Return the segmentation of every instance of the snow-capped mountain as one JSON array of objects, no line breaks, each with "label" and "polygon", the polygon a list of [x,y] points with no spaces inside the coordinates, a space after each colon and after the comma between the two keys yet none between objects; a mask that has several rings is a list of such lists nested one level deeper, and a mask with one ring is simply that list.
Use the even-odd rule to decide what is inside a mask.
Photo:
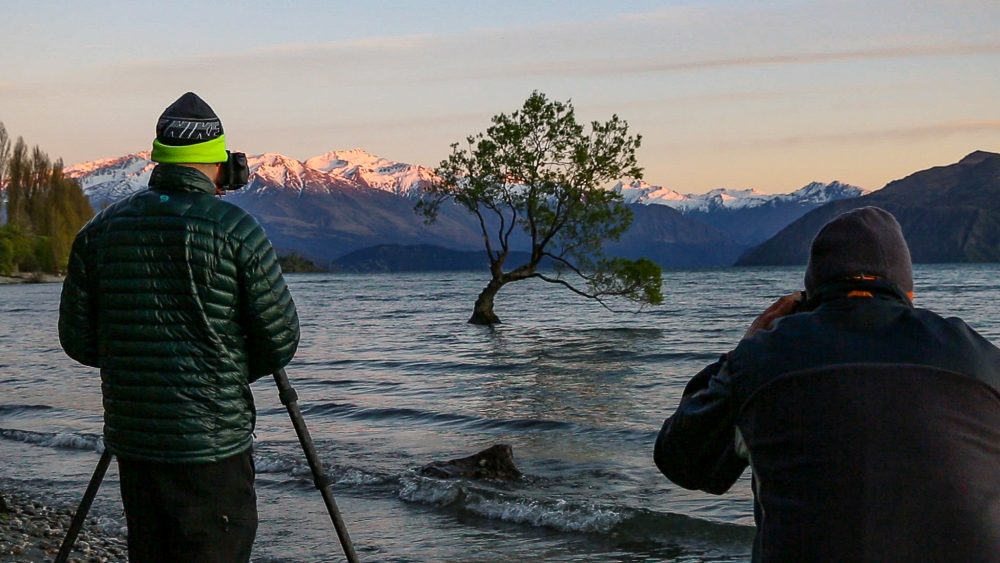
[{"label": "snow-capped mountain", "polygon": [[[326,264],[350,252],[385,244],[428,244],[452,249],[475,250],[481,237],[478,224],[460,206],[446,206],[435,225],[428,227],[413,210],[413,197],[435,178],[431,168],[389,160],[359,149],[333,151],[301,161],[275,152],[247,156],[251,174],[247,187],[226,196],[227,200],[242,207],[259,219],[279,251],[298,253]],[[730,264],[747,247],[765,240],[810,210],[830,201],[863,195],[863,189],[839,183],[813,183],[789,194],[765,194],[753,189],[718,189],[705,194],[687,194],[640,181],[608,188],[618,190],[632,206],[635,218],[632,227],[611,248],[618,256],[647,256],[672,267]],[[119,157],[78,164],[65,169],[69,177],[78,179],[95,210],[146,187],[154,165],[147,151]]]},{"label": "snow-capped mountain", "polygon": [[914,263],[1000,262],[1000,167],[1000,154],[983,151],[975,151],[954,164],[929,168],[888,183],[884,188],[857,199],[838,201],[820,208],[791,223],[778,234],[745,254],[737,263],[750,266],[805,264],[811,243],[824,224],[842,213],[865,206],[876,206],[886,210],[896,217],[906,238]]},{"label": "snow-capped mountain", "polygon": [[614,186],[614,190],[622,194],[627,203],[666,205],[684,213],[705,212],[724,209],[733,210],[754,208],[770,204],[820,205],[832,201],[856,197],[869,193],[865,189],[835,181],[829,183],[813,182],[789,194],[766,194],[753,188],[741,189],[723,188],[712,190],[704,194],[684,194],[668,188],[652,185],[642,181],[634,181],[628,184],[620,182]]},{"label": "snow-capped mountain", "polygon": [[360,148],[344,151],[332,151],[306,160],[304,164],[310,168],[327,172],[353,180],[363,185],[393,193],[397,195],[411,196],[419,194],[422,187],[433,181],[434,171],[422,166],[392,161],[372,154]]},{"label": "snow-capped mountain", "polygon": [[[360,148],[344,151],[333,151],[302,161],[276,153],[266,153],[247,156],[251,174],[249,186],[245,190],[258,191],[262,189],[286,189],[328,192],[332,189],[373,189],[408,196],[418,194],[421,187],[433,180],[433,171],[421,166],[392,161],[369,153]],[[99,208],[146,187],[155,164],[150,159],[150,153],[146,151],[120,157],[81,163],[66,168],[67,176],[77,179],[94,207]]]},{"label": "snow-capped mountain", "polygon": [[872,193],[868,190],[854,185],[846,184],[835,180],[829,183],[813,182],[787,195],[779,196],[778,200],[789,203],[816,205],[821,205],[833,201],[855,198]]},{"label": "snow-capped mountain", "polygon": [[671,189],[653,185],[638,180],[627,184],[619,183],[612,188],[622,194],[626,202],[645,205],[668,206],[691,218],[696,219],[721,231],[740,244],[756,244],[772,236],[793,221],[815,208],[830,202],[859,197],[869,192],[863,188],[834,181],[829,183],[813,182],[789,194],[766,194],[753,188],[741,189],[720,188],[701,194],[684,194]]},{"label": "snow-capped mountain", "polygon": [[150,151],[144,151],[119,157],[86,162],[67,167],[64,171],[67,177],[77,179],[94,208],[99,209],[130,194],[143,189],[147,186],[150,175],[155,165],[150,159]]},{"label": "snow-capped mountain", "polygon": [[373,189],[334,173],[327,172],[309,167],[302,162],[277,153],[266,153],[247,157],[250,174],[248,186],[237,193],[260,196],[268,190],[294,190],[299,192],[326,193],[341,190]]}]

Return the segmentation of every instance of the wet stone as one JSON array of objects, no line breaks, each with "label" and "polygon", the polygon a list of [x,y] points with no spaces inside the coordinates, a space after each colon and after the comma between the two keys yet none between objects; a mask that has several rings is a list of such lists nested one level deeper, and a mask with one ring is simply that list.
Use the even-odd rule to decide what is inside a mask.
[{"label": "wet stone", "polygon": [[498,480],[516,480],[521,478],[522,474],[514,464],[512,447],[507,444],[498,444],[467,457],[429,463],[419,470],[422,475],[444,479],[455,478],[464,478]]}]

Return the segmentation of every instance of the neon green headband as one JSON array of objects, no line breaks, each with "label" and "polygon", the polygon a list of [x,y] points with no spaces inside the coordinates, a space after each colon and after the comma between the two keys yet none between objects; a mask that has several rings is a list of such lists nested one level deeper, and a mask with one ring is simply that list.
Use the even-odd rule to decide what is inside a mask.
[{"label": "neon green headband", "polygon": [[182,146],[166,145],[154,139],[151,160],[160,163],[217,163],[227,161],[225,134],[214,139],[200,143]]}]

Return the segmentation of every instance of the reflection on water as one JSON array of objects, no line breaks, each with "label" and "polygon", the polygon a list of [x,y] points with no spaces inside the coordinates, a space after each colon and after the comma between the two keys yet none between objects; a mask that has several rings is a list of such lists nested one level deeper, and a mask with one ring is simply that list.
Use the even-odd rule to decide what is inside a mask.
[{"label": "reflection on water", "polygon": [[[465,323],[483,280],[472,274],[421,274],[390,276],[292,275],[288,280],[301,315],[303,337],[299,352],[288,370],[322,459],[336,481],[335,493],[364,559],[379,561],[503,561],[529,558],[557,561],[738,561],[747,559],[752,531],[750,492],[746,477],[727,495],[717,497],[681,490],[660,477],[651,462],[652,441],[664,417],[672,411],[688,378],[735,344],[752,318],[778,296],[800,288],[801,268],[666,272],[665,306],[619,315],[542,282],[523,282],[503,288],[496,310],[505,323],[491,328]],[[65,502],[75,502],[97,457],[90,436],[101,432],[100,378],[92,370],[74,364],[59,351],[55,331],[59,286],[0,286],[0,457],[16,461],[0,466],[0,485],[28,488]],[[254,558],[261,561],[321,561],[339,550],[286,414],[269,380],[253,385],[259,411],[256,452],[262,523]],[[997,266],[919,266],[916,271],[918,304],[962,317],[991,340],[1000,339]],[[432,460],[462,456],[498,442],[511,443],[526,480],[512,484],[445,482],[416,476],[415,469]],[[120,522],[113,472],[95,510],[110,522]]]}]

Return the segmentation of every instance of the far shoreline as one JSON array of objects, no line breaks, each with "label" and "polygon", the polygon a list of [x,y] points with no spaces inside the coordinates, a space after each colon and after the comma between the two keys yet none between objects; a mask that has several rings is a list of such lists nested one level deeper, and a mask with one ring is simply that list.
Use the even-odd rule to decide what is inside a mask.
[{"label": "far shoreline", "polygon": [[49,274],[38,272],[31,272],[29,273],[21,273],[8,276],[0,276],[0,285],[13,284],[48,283],[61,283],[66,277],[62,275]]}]

